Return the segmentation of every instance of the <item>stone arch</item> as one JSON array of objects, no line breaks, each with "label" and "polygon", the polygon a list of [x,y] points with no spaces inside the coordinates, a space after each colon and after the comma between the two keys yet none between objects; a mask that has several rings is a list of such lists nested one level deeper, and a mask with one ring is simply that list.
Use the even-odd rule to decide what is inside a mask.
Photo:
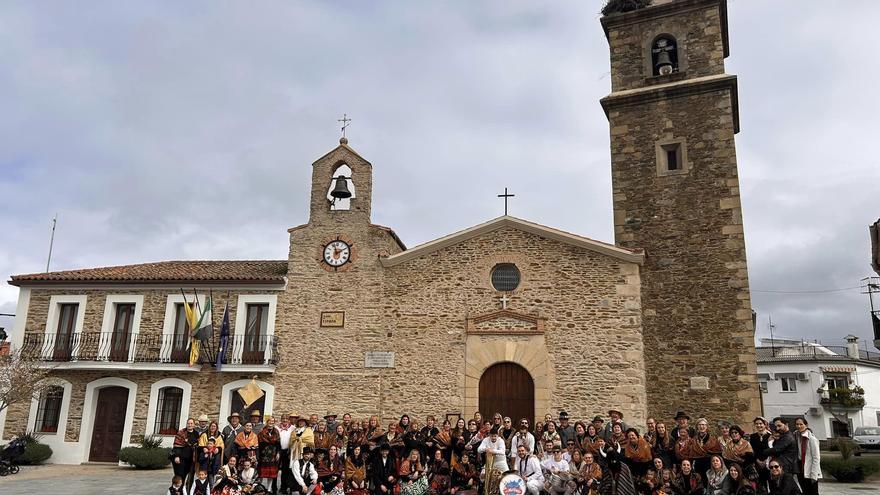
[{"label": "stone arch", "polygon": [[535,406],[534,417],[540,417],[550,409],[555,377],[543,334],[503,337],[484,335],[468,335],[465,353],[466,361],[464,379],[464,413],[468,418],[479,408],[479,382],[483,374],[490,366],[503,362],[511,362],[522,366],[531,376],[534,382],[534,402]]},{"label": "stone arch", "polygon": [[[192,391],[192,384],[184,380],[177,378],[167,378],[156,381],[151,385],[148,405],[147,420],[145,427],[145,435],[156,435],[155,426],[158,404],[159,393],[160,389],[167,387],[176,387],[181,389],[183,393],[181,403],[179,423],[178,428],[184,428],[187,420],[190,415],[190,406]],[[162,436],[163,445],[170,447],[174,438],[167,436]]]},{"label": "stone arch", "polygon": [[[232,403],[230,399],[232,391],[240,388],[250,383],[251,379],[242,379],[229,382],[222,386],[220,400],[219,423],[222,424],[231,412]],[[272,384],[256,379],[256,383],[265,394],[265,410],[261,412],[265,415],[271,415],[273,412],[273,408],[275,388]]]}]

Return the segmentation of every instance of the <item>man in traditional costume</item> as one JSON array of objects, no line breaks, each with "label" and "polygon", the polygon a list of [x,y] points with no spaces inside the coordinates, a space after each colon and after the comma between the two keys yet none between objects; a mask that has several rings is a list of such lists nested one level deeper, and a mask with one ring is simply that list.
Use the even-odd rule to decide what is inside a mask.
[{"label": "man in traditional costume", "polygon": [[608,444],[612,444],[611,440],[613,433],[613,428],[615,424],[619,424],[621,432],[624,432],[629,428],[623,420],[623,413],[615,409],[612,409],[607,412],[611,420],[604,427],[603,436]]},{"label": "man in traditional costume", "polygon": [[290,467],[290,455],[291,437],[294,433],[295,427],[292,423],[298,419],[295,413],[291,413],[281,419],[281,423],[277,427],[279,434],[280,460],[279,463],[280,470],[279,493],[283,494],[288,493],[292,490],[293,482],[292,471]]},{"label": "man in traditional costume", "polygon": [[234,412],[229,416],[227,418],[227,424],[222,431],[221,434],[224,444],[224,461],[228,462],[230,456],[236,455],[235,439],[238,433],[243,430],[243,426],[241,423],[240,413]]},{"label": "man in traditional costume", "polygon": [[[304,446],[300,458],[292,460],[291,468],[294,475],[295,484],[293,492],[302,495],[311,495],[318,485],[318,480],[317,471],[313,459],[313,454],[311,446]],[[304,417],[301,421],[305,422]]]},{"label": "man in traditional costume", "polygon": [[676,425],[671,432],[674,442],[678,441],[679,430],[684,427],[687,431],[690,438],[694,437],[696,432],[694,428],[689,425],[690,417],[683,411],[678,411],[674,418]]},{"label": "man in traditional costume", "polygon": [[570,422],[569,414],[564,410],[559,413],[559,425],[557,429],[560,436],[562,445],[567,445],[568,441],[575,439],[575,428]]},{"label": "man in traditional costume", "polygon": [[380,453],[375,459],[372,466],[372,483],[374,495],[393,495],[398,478],[398,472],[394,458],[390,455],[391,447],[389,443],[382,443],[378,448]]},{"label": "man in traditional costume", "polygon": [[255,409],[250,414],[250,422],[252,426],[253,432],[259,434],[260,430],[263,428],[264,424],[261,418],[261,414],[259,410]]},{"label": "man in traditional costume", "polygon": [[512,462],[517,456],[517,450],[519,446],[525,447],[527,454],[531,455],[535,453],[535,438],[529,431],[529,424],[527,419],[523,418],[519,423],[518,432],[511,438],[510,446],[512,453],[510,457]]},{"label": "man in traditional costume", "polygon": [[336,427],[337,421],[337,414],[331,413],[328,412],[324,417],[327,427],[327,432],[334,432]]},{"label": "man in traditional costume", "polygon": [[208,428],[210,420],[207,414],[202,414],[197,418],[198,424],[196,428],[200,435],[206,432]]},{"label": "man in traditional costume", "polygon": [[290,452],[290,457],[291,461],[297,460],[301,459],[305,447],[309,447],[310,451],[315,448],[314,433],[312,429],[308,425],[307,420],[303,417],[296,416],[296,427],[291,437]]}]

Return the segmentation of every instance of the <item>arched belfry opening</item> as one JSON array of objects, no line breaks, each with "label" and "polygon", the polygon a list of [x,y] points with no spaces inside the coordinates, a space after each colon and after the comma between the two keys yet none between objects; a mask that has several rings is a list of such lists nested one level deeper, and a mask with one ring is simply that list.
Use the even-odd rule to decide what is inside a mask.
[{"label": "arched belfry opening", "polygon": [[330,211],[346,211],[351,209],[351,200],[356,197],[355,185],[352,179],[352,170],[347,164],[341,163],[334,171],[330,185],[327,191],[326,197],[330,204]]},{"label": "arched belfry opening", "polygon": [[675,38],[669,34],[662,34],[655,37],[651,45],[652,71],[652,76],[658,76],[667,75],[679,72],[678,44]]},{"label": "arched belfry opening", "polygon": [[535,410],[535,384],[531,375],[524,367],[512,362],[500,362],[490,366],[483,372],[479,382],[479,411],[486,417],[490,417],[497,412],[510,417],[515,422],[522,418],[527,418],[533,425]]}]

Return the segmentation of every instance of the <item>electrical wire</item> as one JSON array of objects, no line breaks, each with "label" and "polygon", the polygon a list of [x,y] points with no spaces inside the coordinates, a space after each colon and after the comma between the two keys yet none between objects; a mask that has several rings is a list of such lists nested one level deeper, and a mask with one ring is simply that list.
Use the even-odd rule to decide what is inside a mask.
[{"label": "electrical wire", "polygon": [[792,294],[816,294],[827,293],[840,292],[857,289],[861,289],[863,286],[851,286],[853,287],[838,288],[834,289],[816,290],[795,291],[777,290],[750,289],[750,292],[767,293]]}]

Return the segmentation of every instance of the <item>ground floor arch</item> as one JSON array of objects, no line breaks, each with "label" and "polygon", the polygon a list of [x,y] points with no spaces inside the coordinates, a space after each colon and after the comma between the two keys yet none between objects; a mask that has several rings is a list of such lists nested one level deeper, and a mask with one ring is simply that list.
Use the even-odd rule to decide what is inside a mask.
[{"label": "ground floor arch", "polygon": [[116,377],[106,377],[87,383],[83,412],[82,428],[80,438],[83,448],[83,460],[97,462],[117,462],[119,449],[130,444],[137,391],[137,384],[129,380]]},{"label": "ground floor arch", "polygon": [[[525,389],[531,389],[532,398],[516,407],[528,407],[528,403],[532,403],[532,412],[523,416],[529,418],[541,417],[551,409],[551,392],[555,381],[552,367],[549,361],[546,343],[543,334],[503,336],[471,334],[467,337],[465,353],[464,394],[464,414],[469,417],[479,410],[485,417],[497,411],[483,411],[482,400],[483,395],[489,401],[493,393],[487,390],[481,395],[481,380],[486,372],[490,371],[485,386],[489,387],[490,380],[502,380],[505,373],[509,374],[507,379],[514,379]],[[529,376],[532,382],[530,387],[522,372]],[[498,404],[488,401],[484,407],[491,407],[487,404]],[[520,367],[520,371],[510,365]],[[499,366],[490,370],[495,365]]]}]

